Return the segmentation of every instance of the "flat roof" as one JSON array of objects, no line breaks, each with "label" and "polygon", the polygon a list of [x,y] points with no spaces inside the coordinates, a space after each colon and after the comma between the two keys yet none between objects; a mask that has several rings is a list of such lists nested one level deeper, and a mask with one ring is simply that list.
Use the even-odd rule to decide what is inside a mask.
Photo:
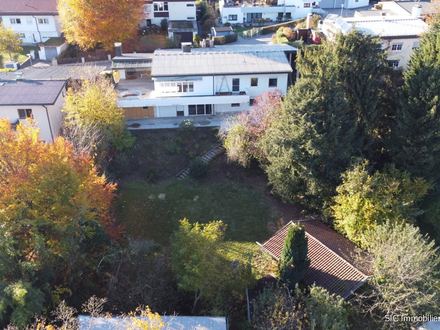
[{"label": "flat roof", "polygon": [[325,20],[325,22],[330,22],[344,33],[348,33],[353,27],[357,30],[367,34],[384,38],[397,37],[416,37],[420,35],[428,29],[428,25],[420,19],[416,18],[403,17],[399,16],[365,17],[354,17],[344,18],[334,15],[330,15]]},{"label": "flat roof", "polygon": [[0,106],[11,106],[15,105],[19,106],[24,105],[51,105],[55,103],[61,92],[64,88],[66,81],[62,80],[57,80],[48,81],[43,80],[39,81],[33,80],[26,80],[20,81],[0,81]]},{"label": "flat roof", "polygon": [[[170,330],[227,330],[228,326],[227,317],[193,316],[160,316],[163,323],[165,323],[165,329]],[[79,316],[78,319],[80,323],[80,330],[86,330],[90,329],[97,330],[111,330],[124,329],[127,324],[127,321],[121,318],[114,317],[112,318],[94,318],[87,316]]]},{"label": "flat roof", "polygon": [[286,45],[276,45],[242,45],[220,46],[209,48],[194,48],[189,52],[184,52],[180,49],[160,50],[156,50],[154,54],[152,68],[152,77],[204,75],[221,74],[282,73],[287,73],[293,71],[286,56],[286,52],[291,52],[296,51],[296,48]]}]

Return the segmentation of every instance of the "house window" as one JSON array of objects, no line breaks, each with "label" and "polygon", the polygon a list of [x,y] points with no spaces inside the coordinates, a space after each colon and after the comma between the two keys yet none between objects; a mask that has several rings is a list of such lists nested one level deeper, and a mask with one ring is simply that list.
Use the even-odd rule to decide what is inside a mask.
[{"label": "house window", "polygon": [[45,18],[39,18],[38,20],[38,24],[49,24],[49,19]]},{"label": "house window", "polygon": [[399,66],[399,60],[388,60],[387,62],[390,67],[394,68],[398,68]]},{"label": "house window", "polygon": [[311,3],[304,3],[304,8],[310,8],[311,7]]},{"label": "house window", "polygon": [[240,103],[233,103],[232,102],[231,107],[239,107],[240,105]]},{"label": "house window", "polygon": [[237,21],[237,15],[229,15],[229,16],[228,20],[231,21]]},{"label": "house window", "polygon": [[402,49],[403,43],[394,43],[396,44],[392,44],[391,51],[401,51]]},{"label": "house window", "polygon": [[186,4],[187,7],[194,7],[194,4]]},{"label": "house window", "polygon": [[22,119],[33,118],[32,109],[18,109],[18,113],[19,119]]},{"label": "house window", "polygon": [[11,18],[10,20],[11,24],[21,24],[21,19],[19,18]]},{"label": "house window", "polygon": [[198,105],[189,105],[188,107],[188,111],[189,115],[208,115],[212,114],[212,105],[210,104],[200,104]]},{"label": "house window", "polygon": [[415,41],[413,44],[412,50],[415,50],[419,48],[419,41]]},{"label": "house window", "polygon": [[277,87],[277,78],[270,78],[269,81],[269,85],[267,86],[272,87]]},{"label": "house window", "polygon": [[194,92],[194,83],[192,82],[185,81],[181,82],[161,82],[159,86],[160,88],[160,92],[163,93],[182,93]]},{"label": "house window", "polygon": [[251,78],[251,86],[254,87],[258,86],[258,78]]},{"label": "house window", "polygon": [[240,83],[238,78],[234,78],[232,81],[232,91],[234,92],[238,92],[240,89],[239,83],[240,85]]},{"label": "house window", "polygon": [[26,38],[25,34],[23,33],[19,33],[20,38]]},{"label": "house window", "polygon": [[249,104],[251,106],[253,106],[255,101],[255,99],[250,99]]},{"label": "house window", "polygon": [[153,6],[155,12],[158,11],[168,11],[168,2],[155,2],[154,1]]}]

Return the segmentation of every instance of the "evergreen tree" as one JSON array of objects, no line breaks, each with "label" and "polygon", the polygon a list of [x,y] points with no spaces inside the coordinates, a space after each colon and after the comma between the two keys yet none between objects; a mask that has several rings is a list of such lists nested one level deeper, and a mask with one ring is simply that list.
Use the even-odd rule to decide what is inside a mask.
[{"label": "evergreen tree", "polygon": [[429,32],[425,34],[418,50],[412,55],[408,69],[404,74],[404,84],[402,91],[400,106],[397,111],[396,124],[389,147],[393,161],[398,168],[409,172],[415,176],[420,176],[430,180],[440,180],[440,173],[438,167],[440,156],[440,40],[440,28],[439,24],[434,24]]},{"label": "evergreen tree", "polygon": [[310,261],[307,255],[308,253],[308,240],[305,235],[305,231],[304,227],[296,224],[289,227],[280,259],[278,264],[279,274],[279,278],[292,290],[294,290],[295,286],[304,276],[307,270],[310,265]]},{"label": "evergreen tree", "polygon": [[[340,174],[345,171],[356,151],[355,131],[356,121],[350,114],[349,105],[344,95],[344,86],[338,80],[339,69],[336,64],[335,53],[323,51],[323,48],[306,49],[298,63],[303,75],[289,91],[283,102],[281,114],[273,119],[273,122],[261,140],[261,147],[268,160],[264,167],[269,179],[269,183],[273,185],[273,191],[289,202],[300,202],[314,208],[321,208],[323,199],[335,194],[334,189],[340,182]],[[309,65],[314,68],[309,71]]]}]

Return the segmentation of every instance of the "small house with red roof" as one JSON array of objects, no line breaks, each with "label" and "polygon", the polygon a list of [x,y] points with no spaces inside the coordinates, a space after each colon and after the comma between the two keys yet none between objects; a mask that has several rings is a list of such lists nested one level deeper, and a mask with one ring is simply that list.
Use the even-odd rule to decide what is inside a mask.
[{"label": "small house with red roof", "polygon": [[368,258],[367,254],[361,251],[350,241],[333,230],[318,220],[300,220],[290,222],[282,228],[272,237],[262,244],[258,243],[262,249],[268,253],[278,261],[281,255],[284,243],[289,227],[295,223],[304,226],[306,235],[308,239],[308,256],[311,261],[310,266],[302,280],[308,285],[315,284],[328,290],[330,294],[335,294],[347,299],[360,287],[364,284],[373,272],[359,260]]}]

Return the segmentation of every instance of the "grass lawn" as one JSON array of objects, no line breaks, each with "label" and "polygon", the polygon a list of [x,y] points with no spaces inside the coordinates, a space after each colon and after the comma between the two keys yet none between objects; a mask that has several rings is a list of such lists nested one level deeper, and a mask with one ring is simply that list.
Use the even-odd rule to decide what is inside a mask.
[{"label": "grass lawn", "polygon": [[[14,61],[19,61],[17,62],[22,63],[29,57],[25,54],[28,54],[32,49],[36,51],[36,54],[39,49],[39,47],[35,46],[22,46],[23,50],[19,53],[15,53],[12,55]],[[0,68],[4,68],[4,62],[10,61],[9,55],[6,53],[1,53],[0,56]]]},{"label": "grass lawn", "polygon": [[131,236],[151,239],[161,244],[168,245],[170,236],[178,227],[180,219],[187,218],[192,222],[206,223],[213,220],[222,220],[227,224],[226,239],[238,242],[252,242],[266,240],[269,234],[267,224],[271,217],[270,207],[264,200],[259,192],[244,184],[213,183],[209,180],[199,181],[197,182],[189,179],[166,181],[156,185],[150,185],[140,180],[124,182],[119,186],[120,194],[117,205],[116,216],[126,226],[127,232]]}]

